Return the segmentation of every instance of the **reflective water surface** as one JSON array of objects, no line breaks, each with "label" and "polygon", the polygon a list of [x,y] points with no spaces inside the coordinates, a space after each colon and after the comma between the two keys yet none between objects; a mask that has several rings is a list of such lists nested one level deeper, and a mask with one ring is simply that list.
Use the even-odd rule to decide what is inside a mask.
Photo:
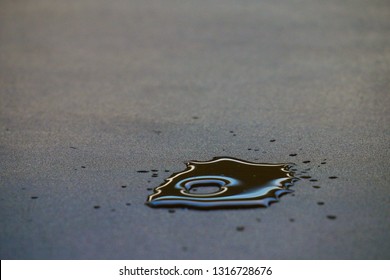
[{"label": "reflective water surface", "polygon": [[164,183],[154,189],[154,193],[149,196],[147,200],[147,205],[154,207],[187,207],[203,209],[233,208],[246,207],[267,207],[272,202],[278,201],[280,196],[293,191],[289,189],[297,178],[294,177],[294,173],[290,170],[291,164],[285,164],[254,163],[234,158],[224,157],[220,157],[207,161],[191,161],[187,163],[187,167],[184,171],[172,174]]}]

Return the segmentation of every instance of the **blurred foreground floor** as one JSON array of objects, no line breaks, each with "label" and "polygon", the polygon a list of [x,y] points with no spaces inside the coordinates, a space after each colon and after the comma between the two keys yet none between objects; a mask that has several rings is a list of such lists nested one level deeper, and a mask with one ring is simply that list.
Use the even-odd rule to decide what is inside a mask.
[{"label": "blurred foreground floor", "polygon": [[[1,0],[0,8],[0,259],[390,259],[390,208],[389,143],[390,125],[390,2],[385,0],[321,1],[295,0],[257,1],[253,0],[85,1],[23,1]],[[294,162],[300,170],[311,168],[310,175],[318,181],[301,180],[294,185],[295,195],[287,195],[269,208],[210,211],[153,209],[144,205],[151,188],[158,186],[172,173],[183,170],[187,160],[209,160],[216,156],[229,156],[251,161],[275,163]],[[135,171],[158,169],[158,178]]]}]

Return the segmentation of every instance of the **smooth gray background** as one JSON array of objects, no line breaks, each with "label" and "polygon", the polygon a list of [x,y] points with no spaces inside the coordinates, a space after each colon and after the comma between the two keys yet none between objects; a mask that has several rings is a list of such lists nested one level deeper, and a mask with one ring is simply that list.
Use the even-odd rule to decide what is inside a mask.
[{"label": "smooth gray background", "polygon": [[[229,0],[57,1],[49,0],[29,1],[0,0],[0,259],[390,259],[389,111],[390,99],[390,2],[386,0],[322,0]],[[300,169],[311,167],[310,173],[318,182],[300,181],[294,185],[295,196],[287,195],[269,208],[205,211],[178,209],[173,214],[166,209],[152,209],[144,204],[151,188],[160,185],[166,177],[185,168],[184,162],[191,160],[209,160],[216,156],[229,156],[252,161],[276,163],[295,162]],[[159,177],[136,173],[141,169],[159,169]],[[326,215],[336,215],[336,220],[327,219]],[[244,231],[237,231],[236,226],[245,226]],[[320,189],[311,188],[313,184],[321,185]],[[327,164],[319,165],[326,158]],[[331,181],[330,176],[340,177]]]}]

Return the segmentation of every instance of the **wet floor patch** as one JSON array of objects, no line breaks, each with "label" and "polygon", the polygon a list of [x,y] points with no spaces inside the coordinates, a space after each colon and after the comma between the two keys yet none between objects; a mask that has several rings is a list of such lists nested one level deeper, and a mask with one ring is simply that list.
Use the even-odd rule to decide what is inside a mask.
[{"label": "wet floor patch", "polygon": [[290,169],[291,164],[279,164],[257,163],[249,162],[234,158],[223,157],[219,158],[215,158],[209,161],[191,161],[187,163],[187,167],[184,171],[172,174],[163,184],[154,189],[154,193],[149,196],[147,200],[147,205],[154,207],[186,207],[203,209],[239,208],[244,207],[267,207],[270,203],[278,201],[280,196],[284,194],[293,192],[289,189],[297,179],[294,174]]}]

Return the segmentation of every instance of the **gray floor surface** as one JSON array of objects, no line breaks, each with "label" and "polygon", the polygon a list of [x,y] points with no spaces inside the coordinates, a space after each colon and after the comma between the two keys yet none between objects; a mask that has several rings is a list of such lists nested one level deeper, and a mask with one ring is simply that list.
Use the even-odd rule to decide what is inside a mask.
[{"label": "gray floor surface", "polygon": [[[390,259],[390,177],[389,172],[390,126],[390,2],[385,0],[322,1],[318,0],[228,0],[60,1],[47,0],[27,1],[1,0],[0,8],[0,259]],[[293,186],[294,195],[286,195],[268,208],[204,211],[176,208],[174,214],[167,209],[153,209],[144,204],[151,189],[162,183],[171,173],[181,171],[189,160],[209,160],[217,156],[228,156],[256,162],[277,163],[295,162],[300,170],[310,167],[310,175],[319,181],[300,180]],[[135,171],[157,169],[158,178]]]}]

